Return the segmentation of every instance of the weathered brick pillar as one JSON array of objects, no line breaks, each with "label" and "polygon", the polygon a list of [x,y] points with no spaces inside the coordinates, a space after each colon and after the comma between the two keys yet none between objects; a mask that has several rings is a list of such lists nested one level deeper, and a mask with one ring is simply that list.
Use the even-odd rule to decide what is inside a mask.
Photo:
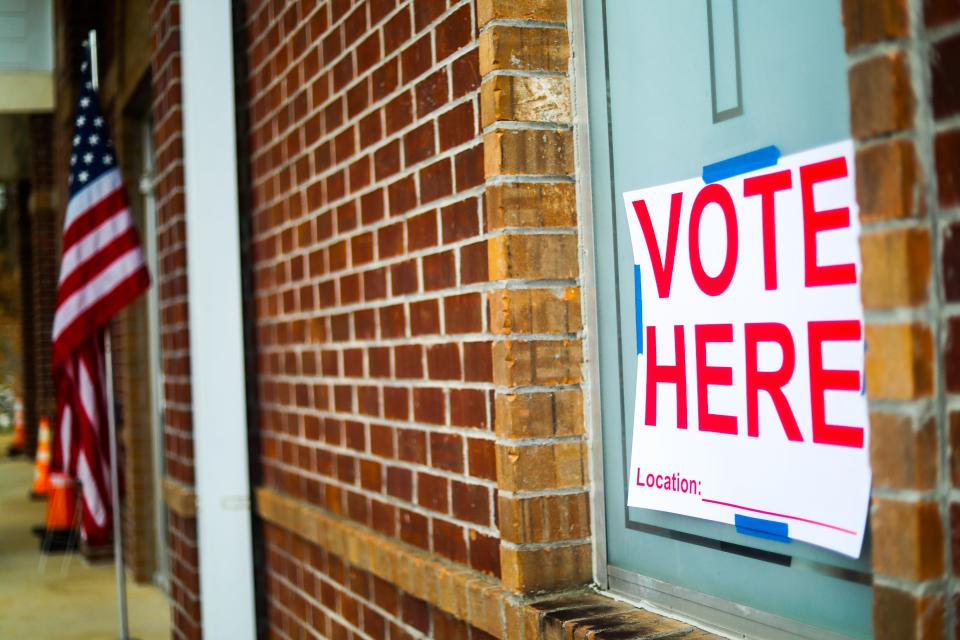
[{"label": "weathered brick pillar", "polygon": [[49,417],[52,427],[55,411],[55,397],[52,376],[52,324],[56,301],[59,256],[58,251],[58,224],[53,175],[53,118],[49,115],[31,115],[29,120],[31,143],[31,184],[29,204],[30,213],[32,310],[34,398],[35,419],[32,424],[28,423],[28,450],[31,454],[35,451],[38,421],[42,417]]},{"label": "weathered brick pillar", "polygon": [[851,127],[857,150],[857,191],[862,226],[862,293],[866,316],[866,385],[871,407],[871,456],[874,473],[872,515],[875,632],[877,638],[938,638],[955,635],[956,599],[947,581],[957,560],[956,539],[960,509],[950,498],[952,461],[960,423],[955,412],[948,428],[949,391],[960,392],[958,322],[950,317],[950,304],[959,300],[957,225],[957,183],[960,143],[955,117],[960,111],[957,79],[960,75],[960,3],[932,0],[845,0],[843,10],[850,67]]},{"label": "weathered brick pillar", "polygon": [[[18,252],[21,295],[20,299],[21,321],[21,367],[23,401],[25,425],[37,425],[36,396],[36,382],[34,344],[32,243],[31,220],[29,206],[29,181],[21,180],[18,184],[13,196],[18,214]],[[26,431],[35,444],[36,433],[32,427]]]},{"label": "weathered brick pillar", "polygon": [[484,127],[485,209],[490,237],[488,255],[490,280],[502,285],[488,294],[492,332],[501,337],[493,345],[494,381],[497,387],[495,415],[501,542],[501,571],[504,588],[519,593],[556,590],[589,582],[592,576],[587,459],[583,414],[581,297],[574,175],[574,150],[568,76],[570,58],[566,22],[566,1],[556,0],[527,1],[481,0],[478,5],[481,88],[481,119]]}]

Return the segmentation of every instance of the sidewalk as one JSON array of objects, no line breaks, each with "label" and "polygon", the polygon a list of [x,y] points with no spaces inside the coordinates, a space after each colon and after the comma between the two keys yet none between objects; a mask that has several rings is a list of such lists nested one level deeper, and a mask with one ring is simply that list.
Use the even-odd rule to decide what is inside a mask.
[{"label": "sidewalk", "polygon": [[[27,496],[33,473],[32,464],[23,458],[6,459],[7,437],[0,439],[0,500],[0,638],[32,640],[86,640],[115,639],[117,635],[116,595],[113,564],[90,566],[79,555],[53,554],[47,556],[45,571],[41,573],[38,540],[31,532],[31,527],[43,524],[46,502],[32,502]],[[128,579],[127,588],[131,636],[140,640],[165,640],[170,637],[169,609],[165,595],[158,587],[137,585]]]}]

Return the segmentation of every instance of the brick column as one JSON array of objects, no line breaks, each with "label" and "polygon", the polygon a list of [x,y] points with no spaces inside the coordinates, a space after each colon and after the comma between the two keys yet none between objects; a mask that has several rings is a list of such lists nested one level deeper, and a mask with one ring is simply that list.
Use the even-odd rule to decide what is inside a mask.
[{"label": "brick column", "polygon": [[28,434],[33,434],[35,446],[35,432],[32,427],[37,424],[35,359],[34,346],[33,293],[32,239],[31,220],[28,202],[29,196],[29,181],[20,180],[11,196],[11,200],[16,208],[18,219],[18,255],[20,272],[21,352],[21,362],[22,390],[25,425],[29,425]]},{"label": "brick column", "polygon": [[843,11],[850,62],[851,131],[856,142],[857,190],[862,226],[862,293],[866,316],[866,385],[871,408],[871,458],[874,471],[872,514],[875,637],[880,638],[938,638],[950,635],[957,616],[947,569],[954,555],[949,513],[960,515],[960,507],[950,503],[950,474],[944,463],[955,428],[948,431],[946,415],[952,368],[956,372],[960,350],[934,357],[949,336],[950,302],[960,299],[960,288],[956,288],[958,247],[949,243],[957,218],[957,198],[950,195],[957,173],[959,145],[955,142],[953,156],[945,152],[951,138],[958,141],[955,118],[951,130],[949,117],[960,111],[956,80],[960,57],[957,34],[960,4],[930,0],[844,0]]},{"label": "brick column", "polygon": [[497,386],[495,415],[503,587],[521,593],[558,589],[591,581],[591,554],[586,441],[584,437],[580,295],[571,109],[568,79],[569,51],[565,1],[557,0],[526,1],[480,0],[478,10],[481,87],[481,120],[484,128],[485,212],[490,235],[488,252],[489,278],[501,287],[488,292],[492,332],[501,337],[493,345],[494,381]]},{"label": "brick column", "polygon": [[58,244],[58,216],[55,209],[53,167],[53,118],[48,115],[32,115],[29,119],[31,146],[31,184],[29,204],[31,223],[31,282],[33,347],[32,351],[34,384],[34,422],[27,425],[28,450],[31,454],[35,451],[38,421],[42,417],[50,418],[52,427],[55,413],[55,398],[52,376],[52,324],[56,301],[59,257]]},{"label": "brick column", "polygon": [[159,294],[160,332],[162,354],[165,469],[165,498],[169,511],[168,541],[170,565],[170,590],[174,638],[192,639],[201,638],[201,624],[197,530],[195,510],[193,436],[189,354],[189,328],[187,322],[187,289],[181,93],[180,21],[178,0],[154,0],[151,6],[152,22],[152,90],[155,146],[157,229],[145,229],[144,233],[156,233],[158,252],[158,273],[154,275]]}]

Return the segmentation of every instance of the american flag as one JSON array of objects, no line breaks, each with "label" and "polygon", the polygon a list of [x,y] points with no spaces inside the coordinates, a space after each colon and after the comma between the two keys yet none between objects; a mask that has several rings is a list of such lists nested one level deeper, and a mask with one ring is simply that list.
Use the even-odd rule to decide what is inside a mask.
[{"label": "american flag", "polygon": [[52,464],[80,482],[82,501],[81,535],[93,546],[109,542],[111,522],[109,441],[107,407],[104,338],[108,321],[149,286],[149,276],[129,208],[115,154],[93,84],[89,46],[84,43],[80,92],[76,109],[70,161],[69,196],[64,222],[63,247],[56,308],[53,325],[53,365],[57,399],[57,437]]}]

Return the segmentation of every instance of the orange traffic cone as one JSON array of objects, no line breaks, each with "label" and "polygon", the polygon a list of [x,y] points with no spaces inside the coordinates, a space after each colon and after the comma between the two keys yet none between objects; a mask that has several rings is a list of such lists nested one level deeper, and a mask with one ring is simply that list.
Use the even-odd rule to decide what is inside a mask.
[{"label": "orange traffic cone", "polygon": [[76,510],[76,483],[64,473],[51,473],[50,477],[48,501],[46,515],[46,527],[48,531],[62,531],[74,529]]},{"label": "orange traffic cone", "polygon": [[14,428],[13,437],[8,449],[8,455],[17,455],[24,452],[26,448],[26,433],[22,400],[17,398],[14,405]]},{"label": "orange traffic cone", "polygon": [[63,473],[51,473],[49,481],[49,491],[46,515],[46,521],[41,542],[41,551],[46,552],[54,552],[68,550],[76,548],[78,540],[76,533],[77,515],[76,482]]},{"label": "orange traffic cone", "polygon": [[51,438],[49,420],[45,417],[41,417],[39,424],[38,437],[38,444],[35,462],[35,473],[31,493],[31,497],[36,499],[47,497],[50,484]]}]

